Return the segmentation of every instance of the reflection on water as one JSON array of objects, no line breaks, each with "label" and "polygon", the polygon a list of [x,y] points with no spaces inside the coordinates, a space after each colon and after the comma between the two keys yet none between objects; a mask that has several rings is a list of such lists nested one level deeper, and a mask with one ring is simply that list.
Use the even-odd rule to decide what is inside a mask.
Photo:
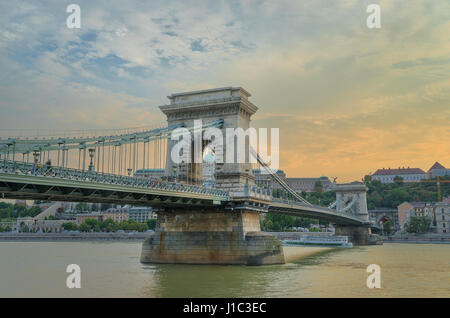
[{"label": "reflection on water", "polygon": [[[348,249],[321,250],[317,253],[284,265],[255,266],[165,265],[143,265],[139,263],[139,255],[141,246],[140,242],[0,242],[0,297],[7,297],[62,297],[246,297],[412,297],[416,296],[433,297],[450,297],[450,245],[439,245],[389,244]],[[366,288],[366,267],[373,263],[380,265],[382,272],[382,288],[378,290]],[[82,289],[67,289],[65,283],[67,277],[66,266],[73,263],[80,265],[82,272]],[[285,247],[292,252],[303,252],[302,247]]]}]

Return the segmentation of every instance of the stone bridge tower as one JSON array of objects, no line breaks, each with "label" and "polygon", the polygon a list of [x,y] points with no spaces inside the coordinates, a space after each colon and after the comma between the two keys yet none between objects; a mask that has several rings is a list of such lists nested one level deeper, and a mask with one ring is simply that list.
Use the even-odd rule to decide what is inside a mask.
[{"label": "stone bridge tower", "polygon": [[334,225],[335,229],[335,235],[340,236],[348,236],[350,241],[355,245],[379,244],[380,243],[379,239],[371,233],[368,210],[367,209],[367,201],[366,196],[367,188],[363,183],[357,182],[352,183],[336,185],[334,189],[336,193],[336,211],[339,213],[343,213],[350,214],[368,222],[363,225]]},{"label": "stone bridge tower", "polygon": [[[158,217],[156,230],[143,244],[141,258],[142,263],[184,263],[207,264],[239,264],[256,265],[285,263],[281,242],[273,235],[261,232],[259,214],[264,205],[259,203],[258,207],[242,205],[219,205],[201,208],[188,205],[177,208],[166,208],[158,213]],[[241,128],[245,131],[249,128],[251,116],[258,110],[248,99],[251,94],[239,87],[228,87],[169,95],[170,104],[159,107],[166,116],[169,126],[183,124],[185,128],[194,127],[194,121],[202,119],[204,127],[207,123],[223,119],[223,124],[220,128],[223,138],[223,153],[224,163],[215,163],[215,173],[217,187],[227,191],[235,198],[243,194],[253,182],[249,160],[244,163],[227,163],[225,159],[228,149],[225,141],[227,128]],[[172,149],[178,142],[169,140],[166,167],[166,174],[170,177],[177,175],[181,181],[198,183],[202,174],[199,164],[185,164],[181,167],[173,162],[171,155]],[[202,142],[201,149],[194,150],[203,153],[203,149],[209,141]],[[233,143],[235,157],[237,152],[237,144]],[[191,162],[196,154],[191,152]]]},{"label": "stone bridge tower", "polygon": [[[223,150],[216,149],[216,156],[221,156],[223,159],[223,163],[216,163],[215,170],[215,174],[217,187],[228,191],[232,194],[242,192],[248,176],[250,184],[255,180],[251,174],[251,165],[249,164],[248,155],[246,155],[246,163],[226,163],[225,160],[227,154],[226,139],[226,128],[242,128],[245,132],[250,126],[251,116],[259,109],[247,99],[251,96],[247,91],[240,87],[226,87],[204,90],[173,94],[168,97],[171,104],[160,106],[161,111],[166,115],[169,126],[182,124],[187,128],[194,127],[194,120],[202,120],[202,124],[205,125],[213,121],[219,120],[223,120],[223,126],[220,128],[223,136]],[[180,180],[187,180],[187,182],[199,183],[201,179],[202,171],[200,164],[194,163],[195,151],[199,151],[192,146],[191,160],[192,164],[186,164],[179,167],[172,161],[171,154],[172,148],[176,142],[169,140],[167,150],[166,175],[171,176],[178,175]],[[204,140],[200,151],[203,151],[208,142]],[[236,159],[237,146],[234,142],[234,155]]]},{"label": "stone bridge tower", "polygon": [[367,188],[364,184],[357,182],[353,182],[355,183],[337,185],[334,189],[336,193],[336,208],[337,212],[346,213],[354,215],[362,219],[369,221],[369,217],[367,207],[367,203],[366,194]]}]

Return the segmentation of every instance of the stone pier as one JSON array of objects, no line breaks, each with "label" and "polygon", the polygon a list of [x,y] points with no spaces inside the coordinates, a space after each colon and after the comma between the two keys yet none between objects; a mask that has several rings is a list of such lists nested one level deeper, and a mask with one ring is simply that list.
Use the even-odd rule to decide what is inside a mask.
[{"label": "stone pier", "polygon": [[366,221],[368,223],[356,225],[334,224],[336,236],[348,236],[349,241],[353,243],[353,245],[367,245],[382,244],[382,241],[380,237],[371,233],[368,210],[367,209],[367,201],[366,196],[367,188],[362,182],[353,182],[348,184],[342,184],[335,186],[334,190],[336,191],[336,209],[338,212],[356,216],[361,219]]},{"label": "stone pier", "polygon": [[169,211],[158,214],[157,228],[154,234],[143,242],[141,258],[141,263],[167,263],[190,264],[228,264],[251,265],[281,264],[285,262],[282,244],[275,236],[261,232],[258,213],[245,211],[224,211],[212,210],[206,211]]},{"label": "stone pier", "polygon": [[370,228],[367,226],[362,226],[338,225],[334,225],[335,229],[335,236],[347,236],[349,240],[354,245],[369,245],[371,241],[372,234]]}]

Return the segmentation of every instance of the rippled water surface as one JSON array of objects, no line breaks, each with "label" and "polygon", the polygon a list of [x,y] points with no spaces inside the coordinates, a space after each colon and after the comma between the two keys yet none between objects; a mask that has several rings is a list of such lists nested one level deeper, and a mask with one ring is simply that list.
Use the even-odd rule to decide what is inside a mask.
[{"label": "rippled water surface", "polygon": [[[202,297],[419,297],[450,297],[450,245],[440,244],[389,244],[348,249],[323,250],[313,255],[282,265],[260,266],[255,267],[241,266],[177,265],[143,265],[139,263],[141,242],[0,242],[0,297]],[[370,264],[377,264],[381,266],[382,289],[375,290],[366,288],[366,267]],[[78,264],[81,268],[81,289],[67,289],[66,284],[66,268],[67,264]],[[287,253],[303,252],[301,247],[285,247]]]}]

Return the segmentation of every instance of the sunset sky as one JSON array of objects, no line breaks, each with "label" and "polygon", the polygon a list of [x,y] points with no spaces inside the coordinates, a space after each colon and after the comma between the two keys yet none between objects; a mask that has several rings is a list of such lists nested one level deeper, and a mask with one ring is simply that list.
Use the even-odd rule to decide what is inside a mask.
[{"label": "sunset sky", "polygon": [[[251,122],[255,127],[280,127],[281,167],[289,177],[338,177],[338,182],[357,180],[381,167],[411,166],[427,170],[436,161],[450,168],[450,1],[370,0],[326,0],[166,1],[73,1],[81,6],[81,29],[68,29],[66,23],[68,1],[3,1],[0,5],[0,129],[79,129],[147,126],[164,122],[164,116],[157,107],[168,102],[166,96],[176,92],[230,86],[241,86],[252,94],[250,100],[260,108]],[[381,29],[368,29],[366,25],[366,7],[377,2],[381,8]]]}]

